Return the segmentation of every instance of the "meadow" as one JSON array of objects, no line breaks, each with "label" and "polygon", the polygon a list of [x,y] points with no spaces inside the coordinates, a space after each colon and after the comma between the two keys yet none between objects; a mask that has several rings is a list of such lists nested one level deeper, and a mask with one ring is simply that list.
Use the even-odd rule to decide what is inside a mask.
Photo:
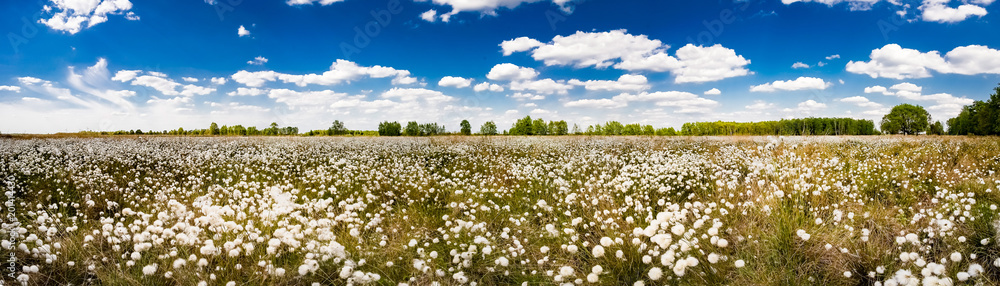
[{"label": "meadow", "polygon": [[816,137],[452,137],[415,138],[124,137],[0,139],[0,184],[4,189],[2,248],[11,255],[0,270],[6,283],[34,285],[753,285],[990,285],[1000,283],[1000,191],[1000,139],[922,136]]}]

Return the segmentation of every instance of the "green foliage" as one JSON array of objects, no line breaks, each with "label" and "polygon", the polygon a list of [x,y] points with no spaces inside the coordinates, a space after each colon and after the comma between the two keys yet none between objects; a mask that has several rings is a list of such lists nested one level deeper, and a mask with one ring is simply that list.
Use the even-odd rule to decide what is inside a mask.
[{"label": "green foliage", "polygon": [[713,135],[786,135],[790,136],[799,135],[874,135],[879,133],[874,129],[874,123],[869,120],[863,120],[848,118],[806,118],[802,119],[783,119],[779,121],[745,122],[703,122],[685,123],[681,129],[681,134],[698,136]]},{"label": "green foliage", "polygon": [[930,125],[929,129],[927,133],[929,135],[941,135],[945,134],[944,128],[942,123],[940,121],[936,121],[934,124]]},{"label": "green foliage", "polygon": [[468,120],[462,120],[462,121],[460,124],[460,131],[462,135],[471,135],[471,125]]},{"label": "green foliage", "polygon": [[532,121],[531,116],[527,116],[523,118],[518,120],[517,120],[509,131],[509,135],[534,135]]},{"label": "green foliage", "polygon": [[497,128],[496,124],[492,121],[487,121],[481,126],[480,130],[480,134],[485,135],[497,135]]},{"label": "green foliage", "polygon": [[403,133],[404,136],[420,136],[420,128],[419,124],[415,121],[409,121]]},{"label": "green foliage", "polygon": [[910,135],[922,132],[927,131],[929,126],[929,122],[931,118],[930,114],[922,107],[918,105],[905,104],[901,104],[894,107],[889,114],[885,115],[881,122],[881,131],[887,134],[899,134]]},{"label": "green foliage", "polygon": [[398,136],[402,135],[402,128],[400,122],[390,122],[386,121],[379,124],[378,131],[379,136]]},{"label": "green foliage", "polygon": [[343,123],[338,120],[335,120],[332,124],[332,125],[329,129],[329,135],[343,135],[347,134],[349,130],[347,129]]},{"label": "green foliage", "polygon": [[976,101],[971,105],[965,106],[961,112],[957,117],[948,120],[949,129],[947,134],[956,135],[1000,135],[1000,86],[994,88],[994,92],[987,101]]}]

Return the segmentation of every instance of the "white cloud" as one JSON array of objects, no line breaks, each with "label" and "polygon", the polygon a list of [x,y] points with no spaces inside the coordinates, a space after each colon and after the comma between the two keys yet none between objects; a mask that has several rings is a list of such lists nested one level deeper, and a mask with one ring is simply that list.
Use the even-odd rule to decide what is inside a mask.
[{"label": "white cloud", "polygon": [[760,100],[755,100],[753,104],[745,106],[745,109],[757,111],[773,110],[775,108],[775,104],[774,103],[770,103]]},{"label": "white cloud", "polygon": [[635,75],[627,74],[619,77],[618,80],[589,80],[585,82],[574,79],[567,82],[573,85],[583,85],[588,90],[626,91],[640,91],[649,89],[650,86],[646,77],[642,75]]},{"label": "white cloud", "polygon": [[887,89],[885,87],[876,85],[877,86],[867,87],[865,88],[864,92],[867,93],[883,93],[887,92]]},{"label": "white cloud", "polygon": [[922,52],[912,49],[905,49],[896,44],[889,44],[883,47],[872,51],[869,62],[849,62],[846,67],[847,71],[859,74],[866,74],[874,78],[880,77],[898,79],[931,77],[931,69],[940,73],[950,73],[967,75],[988,74],[1000,74],[1000,50],[992,49],[985,46],[974,45],[957,47],[942,57],[938,51]]},{"label": "white cloud", "polygon": [[44,82],[44,81],[38,78],[30,77],[19,77],[18,80],[22,85],[32,85]]},{"label": "white cloud", "polygon": [[550,43],[539,46],[532,51],[532,57],[536,60],[542,61],[547,65],[566,65],[578,68],[590,67],[604,68],[613,65],[615,60],[637,55],[649,55],[667,48],[658,40],[651,40],[645,35],[629,35],[625,29],[605,32],[586,32],[578,31],[574,34],[567,36],[555,36]]},{"label": "white cloud", "polygon": [[510,83],[510,89],[516,91],[531,90],[538,93],[549,94],[557,93],[560,94],[567,94],[569,90],[574,87],[562,80],[558,81],[546,78],[547,79],[520,81],[515,81]]},{"label": "white cloud", "polygon": [[[802,3],[813,2],[825,4],[829,6],[833,6],[842,3],[847,3],[852,11],[861,11],[870,10],[873,5],[882,0],[782,0],[781,2],[787,5],[798,2],[804,2]],[[892,0],[888,2],[893,2]]]},{"label": "white cloud", "polygon": [[807,115],[812,114],[816,111],[823,110],[828,106],[824,103],[820,103],[813,100],[806,100],[808,101],[801,102],[794,108],[787,108],[783,109],[784,112],[789,113],[794,113],[803,114]]},{"label": "white cloud", "polygon": [[478,84],[473,87],[474,91],[479,92],[485,91],[487,90],[495,92],[500,92],[504,91],[504,88],[500,85],[484,82]]},{"label": "white cloud", "polygon": [[191,77],[182,77],[182,81],[183,80],[186,82],[191,82],[195,83],[199,81],[199,79]]},{"label": "white cloud", "polygon": [[704,92],[703,94],[706,95],[720,95],[721,93],[721,91],[717,88],[713,88],[709,90]]},{"label": "white cloud", "polygon": [[249,30],[247,30],[243,25],[239,25],[241,26],[238,29],[238,36],[241,37],[248,36],[251,34]]},{"label": "white cloud", "polygon": [[17,86],[4,86],[0,85],[0,91],[12,91],[16,93],[18,93],[21,91],[21,87]]},{"label": "white cloud", "polygon": [[[39,19],[38,23],[45,25],[54,30],[75,34],[83,29],[92,27],[108,20],[107,15],[121,15],[132,8],[132,3],[128,0],[51,0],[49,5],[43,6],[43,14],[50,13],[54,13],[46,20],[44,16]],[[129,12],[132,17],[128,19],[139,19]]]},{"label": "white cloud", "polygon": [[707,113],[711,112],[712,108],[719,106],[719,102],[709,99],[703,98],[691,93],[676,91],[667,91],[663,92],[656,92],[650,93],[644,92],[636,94],[623,93],[608,99],[583,99],[567,102],[563,106],[570,107],[601,108],[619,108],[627,106],[630,102],[647,102],[660,107],[674,107],[676,113]]},{"label": "white cloud", "polygon": [[543,45],[545,45],[539,41],[531,38],[525,37],[520,37],[515,39],[504,41],[500,44],[504,56],[508,56],[515,52],[519,52],[528,51]]},{"label": "white cloud", "polygon": [[825,57],[827,61],[828,60],[839,59],[841,56],[839,54],[835,54],[830,56]]},{"label": "white cloud", "polygon": [[131,80],[137,77],[141,72],[141,70],[119,70],[111,80],[123,82],[126,82]]},{"label": "white cloud", "polygon": [[868,108],[882,108],[883,106],[882,104],[870,101],[868,98],[861,96],[855,96],[839,99],[839,101],[856,105],[856,106]]},{"label": "white cloud", "polygon": [[472,81],[471,79],[461,78],[463,77],[444,76],[438,83],[439,86],[446,86],[458,88],[463,88],[471,86]]},{"label": "white cloud", "polygon": [[[144,86],[152,88],[167,96],[178,96],[189,97],[197,95],[207,95],[216,91],[216,89],[189,84],[187,85],[183,85],[166,77],[166,75],[158,72],[147,72],[148,75],[144,75],[136,77],[129,83],[134,86]],[[123,71],[119,71],[115,78],[124,82],[123,78],[127,78],[127,76],[119,77]],[[180,87],[180,91],[176,91],[178,87]]]},{"label": "white cloud", "polygon": [[811,67],[810,66],[801,62],[797,62],[792,65],[792,69],[805,68],[807,69]]},{"label": "white cloud", "polygon": [[537,94],[525,93],[518,92],[507,96],[519,101],[528,100],[544,100],[546,96]]},{"label": "white cloud", "polygon": [[749,70],[744,67],[751,62],[741,56],[736,54],[734,50],[726,48],[718,44],[708,47],[695,46],[690,43],[677,51],[678,68],[669,71],[675,76],[675,83],[684,83],[693,82],[695,83],[716,81],[728,78],[742,76],[750,74]]},{"label": "white cloud", "polygon": [[787,91],[810,90],[822,90],[832,86],[832,83],[827,82],[820,78],[806,77],[800,77],[794,80],[782,81],[776,81],[769,83],[750,87],[750,92],[772,92],[780,90]]},{"label": "white cloud", "polygon": [[424,12],[420,14],[420,18],[428,22],[435,22],[437,13],[437,11],[433,9]]},{"label": "white cloud", "polygon": [[253,60],[247,62],[247,64],[254,65],[262,65],[268,62],[268,59],[264,57],[260,56],[256,56]]},{"label": "white cloud", "polygon": [[523,37],[501,43],[505,55],[521,51],[530,51],[533,58],[549,66],[571,66],[575,68],[595,67],[602,68],[612,67],[623,70],[634,71],[672,72],[677,83],[713,81],[750,74],[744,67],[751,62],[736,54],[734,50],[718,45],[708,47],[696,46],[689,44],[677,50],[676,57],[667,53],[668,46],[658,40],[650,39],[645,35],[633,35],[623,29],[604,32],[585,32],[579,31],[569,36],[556,36],[548,43],[542,43],[536,40]]},{"label": "white cloud", "polygon": [[416,78],[410,77],[410,72],[405,70],[399,70],[389,67],[378,66],[366,67],[360,66],[353,62],[345,60],[339,59],[331,65],[330,70],[320,74],[311,74],[297,75],[280,73],[272,71],[266,71],[250,72],[243,70],[239,71],[231,76],[232,80],[250,87],[261,87],[267,82],[279,80],[285,83],[293,83],[299,86],[305,86],[311,84],[328,86],[356,80],[366,76],[372,78],[380,78],[393,77],[392,84],[411,84],[417,82]]},{"label": "white cloud", "polygon": [[381,97],[388,99],[397,98],[405,102],[409,102],[421,100],[433,104],[447,102],[456,100],[454,97],[448,96],[438,91],[420,88],[393,88],[381,94]]},{"label": "white cloud", "polygon": [[250,88],[246,88],[240,87],[235,91],[234,91],[227,93],[227,95],[232,96],[256,96],[264,94],[268,92],[266,89]]},{"label": "white cloud", "polygon": [[315,3],[317,3],[324,6],[329,5],[333,3],[343,2],[345,0],[286,0],[286,4],[291,6],[300,5],[307,5]]},{"label": "white cloud", "polygon": [[[922,5],[918,9],[922,11],[921,17],[925,21],[943,23],[954,23],[963,21],[973,16],[981,17],[987,15],[987,10],[983,7],[971,4],[964,4],[954,8],[947,6],[951,0],[924,0]],[[984,3],[987,5],[990,3]]]},{"label": "white cloud", "polygon": [[[462,12],[478,12],[483,15],[490,15],[495,16],[500,8],[513,9],[525,3],[544,2],[549,2],[544,0],[433,0],[432,3],[437,5],[450,7],[451,11],[445,14],[441,14],[440,17],[445,23],[452,16]],[[571,11],[570,3],[574,0],[551,0],[552,3],[560,7],[565,11]],[[317,0],[289,0],[289,2],[311,2]],[[320,0],[323,1],[344,1],[342,0]],[[419,0],[420,3],[427,0]]]},{"label": "white cloud", "polygon": [[211,80],[212,84],[217,85],[223,85],[227,82],[226,78],[222,77],[212,77]]},{"label": "white cloud", "polygon": [[520,67],[516,65],[508,63],[504,63],[502,64],[498,64],[493,67],[487,75],[487,78],[491,80],[506,81],[528,80],[536,78],[539,73],[532,68],[524,67]]},{"label": "white cloud", "polygon": [[307,108],[314,109],[323,109],[332,104],[347,97],[347,94],[335,92],[330,90],[310,91],[297,91],[286,89],[272,89],[267,93],[269,98],[275,99],[275,102],[284,103],[293,109]]},{"label": "white cloud", "polygon": [[610,99],[605,98],[601,99],[584,99],[573,101],[568,102],[563,105],[566,107],[594,108],[621,108],[627,106],[626,102],[617,101]]}]

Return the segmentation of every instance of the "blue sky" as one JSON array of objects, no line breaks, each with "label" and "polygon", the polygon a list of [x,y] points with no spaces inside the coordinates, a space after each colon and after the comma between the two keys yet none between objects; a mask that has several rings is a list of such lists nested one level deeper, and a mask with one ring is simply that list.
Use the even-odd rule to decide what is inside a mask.
[{"label": "blue sky", "polygon": [[945,121],[974,100],[985,100],[1000,80],[1000,37],[995,0],[629,1],[589,0],[259,0],[206,0],[158,1],[101,0],[7,1],[0,10],[0,25],[8,41],[0,45],[0,133],[42,133],[87,130],[205,128],[211,121],[224,125],[265,126],[271,122],[308,129],[326,129],[334,119],[344,121],[350,129],[375,129],[381,120],[437,122],[454,131],[463,118],[477,126],[491,119],[504,129],[523,115],[586,125],[613,120],[672,128],[691,121],[753,121],[815,116],[879,119],[895,104],[910,103],[925,106],[936,120]]}]

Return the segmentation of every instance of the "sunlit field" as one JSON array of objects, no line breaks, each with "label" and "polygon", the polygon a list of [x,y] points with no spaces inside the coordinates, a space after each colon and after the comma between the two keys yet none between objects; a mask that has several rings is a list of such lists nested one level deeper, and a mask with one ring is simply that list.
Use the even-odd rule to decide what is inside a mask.
[{"label": "sunlit field", "polygon": [[5,282],[35,285],[89,284],[114,285],[444,285],[944,285],[1000,283],[1000,191],[1000,141],[994,138],[888,137],[579,137],[283,138],[100,138],[0,139],[0,176],[5,192],[3,247],[15,257],[4,261]]}]

